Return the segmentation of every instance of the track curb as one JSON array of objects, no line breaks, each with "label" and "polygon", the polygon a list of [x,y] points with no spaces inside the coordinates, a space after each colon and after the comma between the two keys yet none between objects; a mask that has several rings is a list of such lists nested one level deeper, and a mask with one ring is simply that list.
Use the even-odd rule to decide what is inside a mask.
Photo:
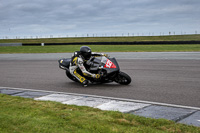
[{"label": "track curb", "polygon": [[87,106],[104,110],[118,111],[124,113],[128,113],[136,115],[159,119],[157,118],[162,118],[189,125],[192,125],[200,127],[200,108],[198,107],[194,107],[178,105],[163,103],[154,102],[148,101],[136,100],[120,98],[109,97],[93,95],[84,94],[70,93],[62,92],[50,91],[38,90],[21,88],[5,87],[0,87],[0,93],[6,94],[14,96],[19,96],[27,98],[33,98],[34,100],[53,101],[60,102],[64,104],[68,104],[80,106]]}]

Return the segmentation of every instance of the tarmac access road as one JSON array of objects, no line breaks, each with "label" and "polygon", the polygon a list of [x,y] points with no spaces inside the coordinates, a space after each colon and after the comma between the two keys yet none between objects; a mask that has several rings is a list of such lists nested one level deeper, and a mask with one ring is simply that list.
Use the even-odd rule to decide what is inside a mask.
[{"label": "tarmac access road", "polygon": [[121,72],[122,70],[131,76],[132,80],[131,84],[127,86],[120,85],[116,83],[102,84],[96,85],[92,84],[85,88],[67,78],[64,71],[59,68],[57,60],[63,57],[70,57],[71,53],[69,54],[61,53],[63,54],[0,54],[0,87],[8,87],[23,88],[39,90],[43,90],[63,92],[95,95],[111,97],[157,102],[187,106],[200,107],[200,52],[144,52],[134,53],[128,52],[130,53],[107,53],[110,55],[116,57],[121,68]]}]

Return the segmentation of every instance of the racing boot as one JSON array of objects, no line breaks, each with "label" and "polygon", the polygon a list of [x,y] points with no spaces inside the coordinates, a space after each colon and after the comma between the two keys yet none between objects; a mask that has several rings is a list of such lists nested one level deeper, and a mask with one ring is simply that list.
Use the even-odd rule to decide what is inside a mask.
[{"label": "racing boot", "polygon": [[87,81],[89,80],[84,80],[82,83],[84,87],[87,87],[89,82]]}]

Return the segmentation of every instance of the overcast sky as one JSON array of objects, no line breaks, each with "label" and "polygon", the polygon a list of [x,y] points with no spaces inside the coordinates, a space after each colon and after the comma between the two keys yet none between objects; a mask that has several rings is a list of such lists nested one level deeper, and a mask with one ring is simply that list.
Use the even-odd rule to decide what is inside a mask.
[{"label": "overcast sky", "polygon": [[127,35],[129,32],[129,35],[142,35],[156,34],[160,35],[162,33],[169,34],[169,30],[172,34],[191,33],[200,32],[200,0],[30,0],[32,1],[24,0],[0,0],[0,37],[5,36],[11,37],[12,36],[51,36],[49,35],[58,36],[86,36],[99,35],[97,36],[108,35]]}]

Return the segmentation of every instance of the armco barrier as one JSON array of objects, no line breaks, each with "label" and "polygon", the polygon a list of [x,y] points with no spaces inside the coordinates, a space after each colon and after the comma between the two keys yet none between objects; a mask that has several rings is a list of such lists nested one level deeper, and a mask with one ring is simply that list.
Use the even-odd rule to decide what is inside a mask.
[{"label": "armco barrier", "polygon": [[22,46],[22,43],[0,43],[0,46]]},{"label": "armco barrier", "polygon": [[[166,44],[200,44],[200,41],[138,41],[134,42],[84,42],[68,43],[44,43],[44,46],[49,45],[151,45]],[[41,43],[23,43],[22,46],[41,46]]]}]

